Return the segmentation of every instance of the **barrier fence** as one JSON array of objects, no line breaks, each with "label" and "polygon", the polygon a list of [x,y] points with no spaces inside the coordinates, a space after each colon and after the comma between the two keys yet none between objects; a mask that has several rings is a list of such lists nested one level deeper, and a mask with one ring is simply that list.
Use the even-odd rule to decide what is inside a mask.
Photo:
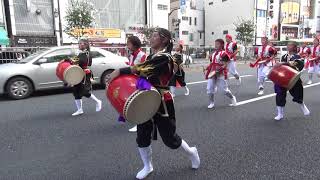
[{"label": "barrier fence", "polygon": [[[34,53],[44,49],[48,49],[45,47],[6,47],[8,48],[4,48],[0,49],[0,64],[16,62]],[[183,53],[194,60],[192,61],[196,63],[197,59],[209,59],[210,55],[213,53],[214,49],[211,47],[201,47],[197,48],[185,48]],[[100,48],[111,52],[120,56],[127,57],[128,57],[129,53],[128,49],[124,46],[122,47],[100,47]],[[252,46],[250,47],[245,48],[245,50],[240,50],[238,55],[238,59],[241,60],[249,60],[253,58],[254,56],[254,47]],[[149,47],[142,47],[142,50],[147,53],[147,55],[151,54],[151,48]]]}]

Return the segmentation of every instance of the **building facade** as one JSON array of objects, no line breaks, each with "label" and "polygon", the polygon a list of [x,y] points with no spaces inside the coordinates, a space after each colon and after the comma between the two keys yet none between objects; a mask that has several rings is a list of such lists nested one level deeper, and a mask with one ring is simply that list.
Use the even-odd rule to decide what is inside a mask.
[{"label": "building facade", "polygon": [[171,0],[171,9],[169,19],[169,29],[173,34],[175,39],[184,45],[191,47],[200,47],[205,45],[205,41],[204,10],[204,0]]},{"label": "building facade", "polygon": [[146,7],[147,15],[147,26],[150,27],[159,27],[168,29],[169,24],[168,21],[168,15],[170,11],[170,0],[146,0],[147,8]]},{"label": "building facade", "polygon": [[0,1],[0,27],[2,27],[6,29],[5,12],[4,5],[3,1]]},{"label": "building facade", "polygon": [[[261,45],[261,37],[266,36],[273,40],[282,40],[293,39],[310,38],[315,35],[318,26],[320,34],[320,19],[319,2],[315,0],[240,0],[242,1],[234,0],[206,0],[205,3],[206,45],[212,45],[214,39],[224,37],[224,35],[228,33],[234,35],[236,35],[234,23],[238,21],[238,18],[254,21],[256,25],[255,32],[255,39],[254,44]],[[220,18],[213,18],[215,17],[222,17]]]},{"label": "building facade", "polygon": [[[170,0],[93,0],[92,3],[97,12],[95,14],[95,21],[93,29],[98,29],[102,31],[116,31],[120,32],[118,37],[112,37],[106,36],[103,43],[108,44],[126,44],[126,36],[137,35],[142,41],[146,40],[141,33],[144,28],[155,27],[159,27],[168,28],[168,14],[170,10]],[[66,15],[66,10],[71,0],[64,1],[60,0],[60,13],[62,20],[62,28],[66,25],[64,18]],[[77,41],[70,37],[65,33],[63,33],[63,44],[75,43]]]},{"label": "building facade", "polygon": [[55,23],[58,9],[54,6],[54,2],[51,0],[43,0],[39,1],[35,0],[4,0],[6,20],[7,28],[9,36],[11,40],[11,46],[29,46],[27,47],[35,46],[57,46],[57,39],[55,29]]},{"label": "building facade", "polygon": [[212,46],[215,39],[222,38],[227,34],[231,34],[235,36],[236,35],[234,22],[235,24],[238,20],[238,18],[248,19],[249,20],[253,20],[255,15],[254,11],[255,9],[255,5],[254,0],[240,0],[242,1],[236,0],[205,0],[204,6],[205,8],[205,46]]}]

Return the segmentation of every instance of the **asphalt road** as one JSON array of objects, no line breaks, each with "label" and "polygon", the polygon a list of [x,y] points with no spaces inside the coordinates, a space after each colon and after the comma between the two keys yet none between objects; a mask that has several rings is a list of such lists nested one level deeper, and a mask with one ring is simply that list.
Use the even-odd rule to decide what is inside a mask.
[{"label": "asphalt road", "polygon": [[[191,93],[189,97],[183,96],[183,90],[177,91],[178,95],[175,99],[178,133],[191,145],[197,146],[201,160],[201,166],[199,170],[192,170],[190,162],[180,150],[173,151],[164,146],[161,139],[153,142],[154,173],[147,179],[173,180],[177,179],[186,180],[193,179],[224,180],[245,180],[320,179],[320,106],[319,95],[320,84],[305,89],[305,101],[312,113],[308,118],[303,116],[298,105],[291,102],[291,97],[287,96],[286,118],[279,122],[274,122],[275,110],[275,97],[266,96],[255,100],[257,92],[255,71],[244,65],[240,65],[239,70],[244,77],[242,86],[238,87],[235,80],[230,80],[230,86],[241,105],[234,107],[229,107],[229,100],[220,93],[216,100],[216,107],[213,111],[207,109],[208,101],[203,76],[199,69],[194,68],[187,71],[187,79]],[[75,109],[72,95],[61,90],[50,92],[38,92],[31,98],[18,101],[11,101],[1,96],[0,101],[0,179],[9,180],[52,180],[64,179],[73,180],[129,180],[134,178],[138,170],[143,166],[138,154],[135,141],[136,135],[127,131],[131,124],[121,124],[116,121],[117,114],[105,99],[104,90],[95,90],[94,94],[104,100],[103,111],[96,114],[94,102],[84,99],[84,109],[87,114],[77,117],[70,117]],[[273,83],[267,83],[266,95],[273,93]]]}]

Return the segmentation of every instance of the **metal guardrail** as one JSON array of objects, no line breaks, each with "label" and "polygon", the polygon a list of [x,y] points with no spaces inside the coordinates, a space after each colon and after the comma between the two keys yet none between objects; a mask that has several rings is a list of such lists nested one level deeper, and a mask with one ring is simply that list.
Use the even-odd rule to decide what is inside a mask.
[{"label": "metal guardrail", "polygon": [[30,55],[40,50],[45,49],[45,47],[6,47],[0,49],[0,64],[8,63],[17,62],[22,59],[29,56]]},{"label": "metal guardrail", "polygon": [[[0,49],[0,64],[15,62],[17,62],[22,59],[38,51],[45,49],[47,49],[47,47],[6,47],[8,48],[4,48]],[[185,49],[184,54],[185,54],[191,57],[196,61],[196,59],[208,59],[211,54],[213,53],[214,49],[211,47],[202,47],[194,48],[188,47],[190,48]],[[129,53],[127,47],[123,46],[119,47],[98,47],[100,48],[108,51],[123,57],[128,57]],[[246,48],[245,49],[246,52],[239,52],[238,57],[239,60],[251,59],[254,58],[254,51],[255,47],[251,46]],[[149,47],[142,47],[142,50],[147,53],[147,55],[151,54],[151,48]]]}]

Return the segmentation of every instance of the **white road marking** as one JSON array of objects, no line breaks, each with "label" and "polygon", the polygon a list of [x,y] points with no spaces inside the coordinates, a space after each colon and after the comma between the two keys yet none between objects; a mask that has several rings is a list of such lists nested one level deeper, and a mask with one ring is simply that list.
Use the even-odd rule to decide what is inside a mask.
[{"label": "white road marking", "polygon": [[[247,104],[261,100],[276,96],[276,95],[274,92],[273,94],[269,94],[269,95],[262,96],[255,98],[243,101],[237,103],[237,106],[239,106]],[[320,85],[320,82],[319,82],[317,83],[316,83],[309,85],[304,86],[304,89]]]},{"label": "white road marking", "polygon": [[[276,96],[276,94],[274,93],[272,94],[266,95],[250,99],[239,102],[238,102],[236,106],[239,106],[247,104],[261,100]],[[187,83],[187,85],[191,85],[205,83],[207,82],[207,80],[205,81],[200,81]],[[320,85],[320,82],[319,82],[317,83],[316,83],[309,85],[304,86],[304,90],[306,88],[308,88]],[[242,78],[255,76],[253,75],[244,75],[239,77],[241,77]],[[266,81],[266,82],[270,83],[274,83],[271,81]],[[232,79],[234,79],[234,77],[229,78]]]},{"label": "white road marking", "polygon": [[[187,85],[191,85],[205,83],[208,81],[206,80],[204,81],[200,81],[187,83]],[[255,75],[242,75],[244,76],[239,76],[242,78],[251,77]],[[229,78],[232,79],[236,79],[233,77]]]}]

